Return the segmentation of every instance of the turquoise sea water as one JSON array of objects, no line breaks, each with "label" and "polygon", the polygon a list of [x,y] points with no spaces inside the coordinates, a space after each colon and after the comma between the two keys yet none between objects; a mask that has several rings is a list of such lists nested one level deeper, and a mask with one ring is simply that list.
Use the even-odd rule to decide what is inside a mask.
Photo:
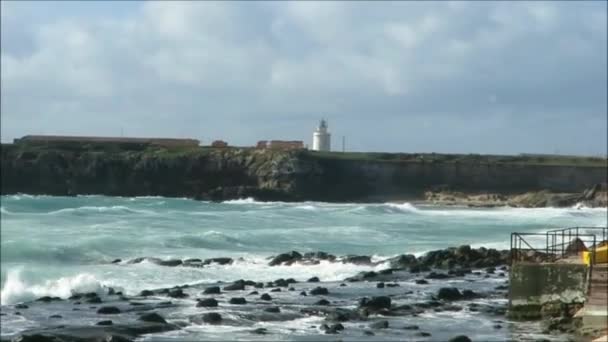
[{"label": "turquoise sea water", "polygon": [[[509,232],[539,232],[551,228],[574,226],[605,226],[607,222],[606,209],[568,208],[517,209],[511,208],[478,209],[417,206],[407,203],[365,204],[333,204],[313,202],[289,203],[246,200],[212,203],[155,197],[137,198],[123,198],[96,196],[62,197],[14,195],[1,198],[1,303],[7,305],[47,295],[67,298],[72,291],[95,291],[104,286],[112,286],[133,295],[144,289],[240,279],[263,281],[292,277],[301,280],[315,275],[326,281],[340,281],[363,270],[382,269],[387,265],[369,266],[323,262],[319,265],[267,266],[269,256],[288,251],[323,251],[338,255],[371,255],[377,260],[404,253],[420,254],[426,251],[465,244],[503,249],[509,248]],[[135,257],[186,258],[232,257],[237,261],[231,265],[214,265],[203,268],[165,267],[146,262],[127,266],[109,264],[114,259],[128,260]]]}]

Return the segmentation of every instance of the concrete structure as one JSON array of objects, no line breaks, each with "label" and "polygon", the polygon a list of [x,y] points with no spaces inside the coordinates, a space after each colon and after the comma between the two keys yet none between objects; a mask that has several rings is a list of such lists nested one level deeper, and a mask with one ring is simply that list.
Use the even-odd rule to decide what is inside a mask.
[{"label": "concrete structure", "polygon": [[553,307],[559,308],[566,306],[582,307],[586,299],[588,267],[581,263],[574,264],[566,263],[533,263],[523,262],[513,264],[510,270],[509,316],[514,319],[536,319],[546,316],[550,316],[556,313],[550,312]]},{"label": "concrete structure", "polygon": [[218,148],[223,148],[228,147],[228,143],[224,141],[220,140],[216,140],[212,142],[211,147]]},{"label": "concrete structure", "polygon": [[293,141],[273,140],[269,141],[263,140],[256,143],[256,148],[261,149],[274,149],[289,150],[304,149],[304,145],[302,141]]},{"label": "concrete structure", "polygon": [[194,147],[200,144],[199,140],[191,139],[158,138],[145,138],[123,137],[106,137],[84,136],[67,136],[45,135],[28,135],[16,140],[15,138],[14,143],[32,143],[36,144],[69,143],[115,143],[138,144],[145,144],[169,147]]},{"label": "concrete structure", "polygon": [[327,121],[326,123],[325,119],[321,120],[319,125],[313,134],[313,151],[331,151],[331,135],[328,131]]}]

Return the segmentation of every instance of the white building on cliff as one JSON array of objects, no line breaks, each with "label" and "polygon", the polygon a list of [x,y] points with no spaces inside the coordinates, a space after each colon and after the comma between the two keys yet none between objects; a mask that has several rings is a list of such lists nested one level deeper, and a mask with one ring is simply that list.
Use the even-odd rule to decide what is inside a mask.
[{"label": "white building on cliff", "polygon": [[321,120],[319,125],[313,134],[313,145],[312,149],[315,151],[331,151],[331,135],[327,129],[327,124],[325,120]]}]

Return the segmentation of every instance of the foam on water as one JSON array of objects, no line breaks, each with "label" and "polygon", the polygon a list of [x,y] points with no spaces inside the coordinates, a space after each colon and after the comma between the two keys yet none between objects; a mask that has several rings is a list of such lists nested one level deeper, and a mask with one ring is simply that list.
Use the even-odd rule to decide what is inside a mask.
[{"label": "foam on water", "polygon": [[91,274],[78,274],[72,277],[64,277],[53,280],[48,280],[41,284],[28,284],[21,278],[22,268],[16,268],[8,271],[5,283],[1,290],[0,301],[2,305],[12,304],[20,302],[32,300],[44,296],[54,296],[64,298],[68,298],[73,292],[95,292],[102,293],[102,283]]}]

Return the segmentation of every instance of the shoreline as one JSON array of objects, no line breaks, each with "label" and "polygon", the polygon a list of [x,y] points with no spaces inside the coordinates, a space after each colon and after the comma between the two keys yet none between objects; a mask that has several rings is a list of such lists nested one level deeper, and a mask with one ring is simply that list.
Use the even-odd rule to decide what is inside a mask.
[{"label": "shoreline", "polygon": [[[4,335],[1,340],[43,336],[49,340],[76,341],[84,337],[128,341],[145,336],[158,336],[161,340],[164,332],[187,332],[189,327],[225,327],[236,330],[241,338],[254,340],[280,333],[279,327],[285,323],[306,319],[312,324],[301,328],[298,336],[309,336],[314,340],[326,340],[333,334],[349,339],[382,340],[409,337],[418,340],[447,340],[461,336],[461,341],[475,340],[480,332],[464,328],[444,331],[433,326],[436,320],[468,321],[474,319],[490,323],[485,334],[499,334],[507,338],[543,335],[547,338],[573,336],[576,331],[569,323],[553,326],[542,323],[515,321],[508,317],[505,299],[508,292],[509,251],[484,248],[472,248],[466,245],[427,252],[418,257],[405,254],[373,263],[371,256],[359,255],[336,256],[323,252],[298,253],[294,251],[275,255],[267,260],[269,266],[313,265],[322,261],[384,266],[376,271],[364,271],[337,281],[325,281],[317,277],[278,279],[266,282],[251,280],[222,281],[215,284],[203,283],[152,289],[142,289],[139,293],[127,294],[109,287],[90,293],[73,293],[68,299],[48,296],[25,302],[2,306],[3,327],[8,317],[27,316],[40,322],[41,327],[31,327],[15,334]],[[235,261],[230,258],[217,257],[208,259],[169,259],[147,258],[150,263],[167,268],[202,268],[229,265]],[[111,264],[116,267],[133,267],[147,259],[137,258],[128,260],[114,260]],[[87,317],[86,321],[79,322],[77,316]],[[186,335],[199,339],[204,335]]]}]

